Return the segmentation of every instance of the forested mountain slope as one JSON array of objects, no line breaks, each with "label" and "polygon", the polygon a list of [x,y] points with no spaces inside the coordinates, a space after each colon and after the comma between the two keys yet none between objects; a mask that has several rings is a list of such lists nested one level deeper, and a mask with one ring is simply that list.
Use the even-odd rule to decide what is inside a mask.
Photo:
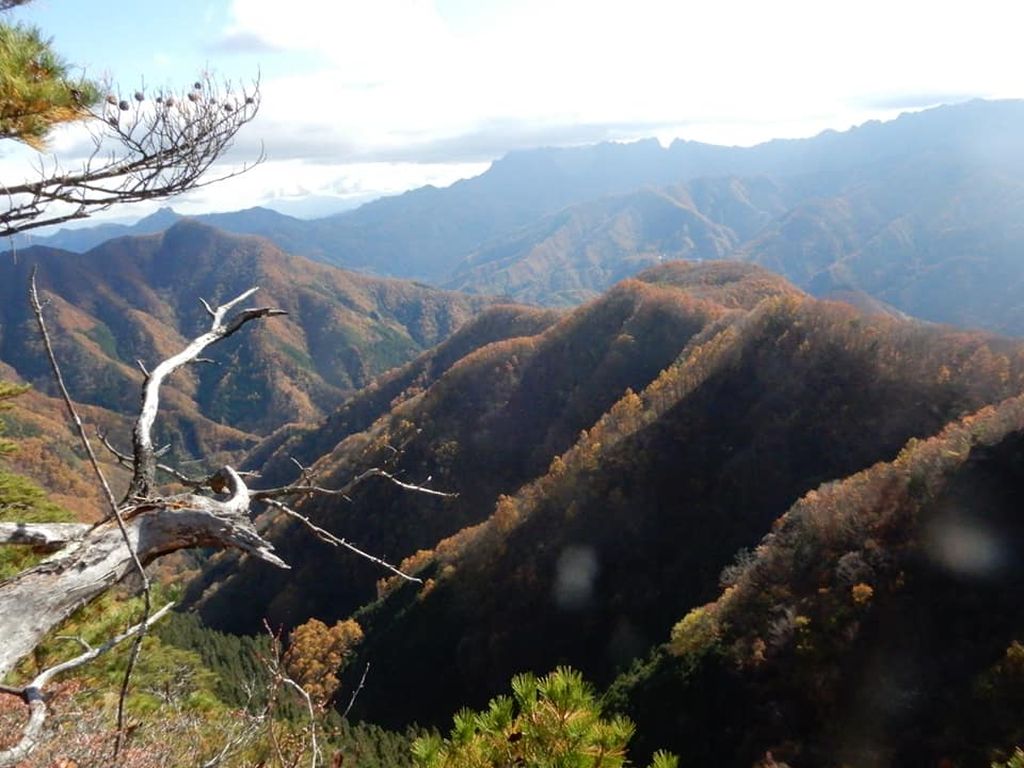
[{"label": "forested mountain slope", "polygon": [[188,220],[156,235],[114,239],[83,255],[34,247],[0,259],[0,358],[14,376],[47,394],[55,390],[27,299],[28,275],[38,267],[38,284],[49,300],[46,312],[56,350],[73,396],[81,403],[105,409],[120,445],[125,445],[122,421],[113,415],[135,413],[141,376],[136,360],[150,367],[179,349],[209,323],[200,297],[216,305],[254,286],[261,287],[250,303],[284,308],[289,314],[249,329],[212,350],[216,363],[198,366],[173,378],[163,396],[164,412],[157,429],[179,459],[200,455],[210,461],[252,446],[260,436],[289,421],[314,421],[335,406],[344,396],[445,338],[492,300],[433,289],[407,282],[366,277],[285,254],[263,239],[230,235]]},{"label": "forested mountain slope", "polygon": [[[81,521],[95,521],[106,513],[108,504],[80,446],[80,440],[72,430],[64,403],[60,399],[29,389],[4,404],[8,407],[2,413],[5,436],[12,439],[12,450],[3,456],[2,468],[21,476],[28,476],[46,491],[46,498]],[[130,445],[130,422],[125,416],[100,407],[79,405],[80,415],[85,423],[109,436],[120,445]],[[109,452],[101,451],[97,457],[105,473],[115,488],[126,487],[128,475]],[[18,374],[0,362],[0,381],[15,382]],[[4,510],[9,513],[16,513],[15,505]],[[230,441],[222,447],[231,448]]]},{"label": "forested mountain slope", "polygon": [[262,442],[246,456],[246,467],[259,471],[266,483],[283,483],[295,475],[294,459],[304,464],[312,464],[350,436],[364,431],[398,404],[430,386],[462,358],[489,344],[510,339],[540,334],[559,319],[562,312],[517,305],[494,305],[468,321],[442,343],[405,365],[382,374],[369,385],[345,400],[324,421],[313,424],[288,424]]},{"label": "forested mountain slope", "polygon": [[[641,390],[677,357],[691,339],[727,316],[752,306],[766,296],[797,295],[797,291],[775,276],[747,264],[691,265],[679,263],[664,266],[616,287],[605,296],[553,323],[553,315],[507,309],[491,310],[398,378],[411,383],[403,392],[385,382],[361,394],[326,420],[320,428],[297,437],[282,450],[275,437],[260,455],[275,481],[296,470],[286,462],[291,454],[311,460],[309,445],[325,453],[315,464],[321,484],[341,484],[364,466],[385,465],[412,482],[432,478],[432,486],[460,494],[457,499],[441,501],[403,492],[377,481],[355,491],[351,504],[334,499],[311,501],[303,507],[323,526],[351,538],[359,546],[396,561],[487,517],[500,495],[511,493],[541,473],[629,389]],[[287,526],[275,540],[275,546],[296,565],[292,574],[277,574],[247,562],[235,573],[231,555],[223,555],[194,588],[195,598],[212,583],[226,579],[201,607],[204,618],[216,627],[245,632],[257,631],[265,612],[275,622],[293,625],[311,616],[342,617],[375,596],[374,583],[385,573],[373,566],[314,543],[298,526]],[[391,398],[389,410],[367,428],[365,410],[373,417],[380,411],[380,388]]]},{"label": "forested mountain slope", "polygon": [[987,765],[1006,758],[1024,736],[1020,722],[1024,620],[1019,598],[1024,576],[1018,555],[1024,536],[1019,500],[1024,488],[1024,401],[1019,396],[953,423],[931,440],[911,440],[895,459],[808,492],[781,517],[756,547],[723,573],[724,591],[710,604],[694,608],[673,629],[669,643],[615,682],[609,700],[637,721],[641,753],[667,744],[692,763],[748,767],[767,751],[790,765]]},{"label": "forested mountain slope", "polygon": [[[602,685],[666,638],[679,617],[717,595],[719,574],[743,548],[753,547],[796,500],[822,483],[837,480],[896,456],[908,440],[928,438],[952,421],[1024,388],[1024,345],[1009,339],[930,326],[899,318],[865,315],[848,306],[812,300],[763,270],[739,263],[663,264],[557,321],[514,308],[493,309],[477,322],[546,325],[539,335],[513,336],[476,347],[459,360],[428,355],[392,378],[392,410],[362,432],[357,431],[382,408],[381,390],[370,390],[324,422],[325,438],[312,431],[292,436],[289,450],[330,446],[315,466],[323,483],[339,483],[368,464],[383,463],[404,478],[459,492],[458,499],[441,501],[405,494],[383,484],[365,485],[347,503],[315,501],[301,507],[319,524],[420,576],[423,586],[380,577],[383,571],[318,544],[292,524],[275,531],[275,545],[297,568],[283,579],[268,569],[220,555],[191,589],[203,619],[218,628],[255,633],[264,614],[276,625],[293,626],[314,615],[329,622],[354,612],[366,635],[351,666],[372,662],[374,680],[357,697],[358,716],[389,726],[442,723],[461,705],[481,706],[517,672],[573,664]],[[285,467],[281,441],[265,446],[270,466]]]},{"label": "forested mountain slope", "polygon": [[[638,395],[628,394],[532,482],[498,500],[488,521],[458,533],[406,563],[428,582],[423,590],[391,580],[381,601],[356,614],[366,633],[362,660],[373,660],[377,686],[359,694],[360,714],[385,723],[434,722],[463,704],[479,705],[515,672],[569,663],[601,683],[664,637],[677,618],[716,593],[719,573],[742,547],[753,547],[795,500],[823,482],[838,479],[895,456],[908,439],[932,436],[951,420],[1020,390],[1024,381],[1024,346],[1001,339],[949,331],[889,318],[866,317],[845,306],[787,295],[765,300],[750,312],[733,312],[691,338],[681,355]],[[400,684],[417,693],[397,701],[387,693]]]}]

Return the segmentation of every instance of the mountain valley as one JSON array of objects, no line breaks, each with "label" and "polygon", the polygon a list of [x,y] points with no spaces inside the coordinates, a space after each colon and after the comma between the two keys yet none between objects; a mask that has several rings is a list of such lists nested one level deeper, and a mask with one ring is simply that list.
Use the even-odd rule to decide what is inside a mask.
[{"label": "mountain valley", "polygon": [[285,309],[288,313],[229,340],[215,350],[215,361],[174,378],[164,396],[164,419],[159,426],[161,439],[171,445],[176,460],[214,462],[239,455],[272,430],[288,422],[316,421],[349,393],[443,339],[492,300],[433,289],[405,282],[354,274],[285,254],[263,239],[227,234],[203,224],[183,220],[161,234],[115,239],[81,255],[34,246],[0,261],[0,358],[11,370],[10,378],[32,384],[43,394],[56,393],[28,301],[29,274],[36,268],[40,290],[48,299],[47,313],[57,355],[76,401],[105,412],[103,420],[119,446],[130,446],[125,418],[132,416],[142,379],[138,365],[151,365],[182,348],[208,318],[200,299],[216,305],[254,286],[261,288],[252,301]]},{"label": "mountain valley", "polygon": [[[424,187],[321,219],[303,220],[262,208],[184,218],[167,207],[131,226],[104,225],[24,238],[0,258],[0,380],[32,385],[24,395],[1,395],[0,492],[11,471],[46,487],[54,522],[101,520],[106,503],[63,413],[25,292],[36,273],[58,360],[88,428],[127,450],[144,372],[209,327],[208,309],[256,286],[251,304],[284,309],[209,349],[211,360],[176,372],[164,389],[155,435],[171,463],[201,477],[227,464],[242,471],[250,491],[303,483],[289,508],[254,504],[244,521],[288,569],[248,550],[195,547],[182,565],[171,558],[149,569],[177,611],[145,641],[140,732],[155,733],[149,712],[199,712],[211,722],[280,705],[275,695],[243,691],[287,670],[319,694],[262,717],[301,743],[307,713],[346,765],[422,766],[408,742],[455,722],[454,741],[494,726],[511,765],[519,739],[500,693],[522,698],[524,674],[583,675],[606,714],[636,723],[628,764],[644,764],[665,747],[685,766],[1004,766],[1023,742],[1024,610],[1020,608],[1024,422],[1024,101],[970,101],[816,136],[740,147],[658,140],[515,151],[448,188]],[[84,609],[70,621],[123,626],[138,606],[124,590]],[[121,493],[129,473],[102,450],[101,466]],[[379,559],[361,558],[330,544],[333,535]],[[47,645],[17,673],[57,653]],[[11,502],[0,517],[14,522],[23,509]]]},{"label": "mountain valley", "polygon": [[[663,264],[560,319],[492,309],[480,318],[517,326],[436,365],[443,346],[387,380],[388,396],[405,386],[386,413],[372,387],[314,430],[275,439],[253,456],[286,474],[285,455],[317,455],[318,477],[335,484],[380,461],[414,481],[426,479],[460,494],[455,500],[425,500],[381,484],[358,489],[350,502],[314,501],[301,507],[314,521],[398,562],[425,584],[411,584],[309,542],[308,533],[293,523],[275,530],[275,542],[300,567],[288,576],[225,552],[193,584],[191,599],[208,625],[233,632],[256,632],[263,615],[287,628],[313,615],[332,622],[353,613],[366,635],[347,667],[373,666],[374,684],[359,692],[356,715],[393,728],[442,724],[460,705],[481,706],[517,672],[570,664],[601,685],[614,683],[615,702],[649,732],[642,749],[665,746],[690,759],[717,759],[745,720],[710,714],[671,649],[685,640],[668,641],[673,624],[717,595],[720,572],[737,579],[771,553],[776,529],[808,508],[845,537],[840,510],[817,500],[855,488],[869,530],[896,515],[863,483],[908,482],[907,457],[948,455],[954,469],[969,454],[947,447],[981,424],[985,445],[1021,430],[1017,394],[1024,386],[1024,345],[1011,339],[935,327],[812,299],[765,270],[733,262]],[[721,681],[720,705],[744,714],[751,708],[804,706],[800,693],[737,687]],[[856,534],[887,573],[914,548],[912,531]],[[827,572],[853,561],[841,544],[810,539],[799,556]],[[727,764],[748,765],[766,750],[780,750],[778,730],[767,719]],[[954,478],[925,462],[915,504],[928,506]],[[808,603],[832,600],[812,616],[824,616],[849,597],[857,573]],[[791,739],[810,745],[829,734],[798,718]],[[864,581],[882,600],[883,576],[864,570]],[[775,594],[804,588],[785,570]],[[652,665],[615,678],[653,650]],[[696,736],[713,722],[722,725],[714,741]],[[789,609],[777,596],[764,622]],[[806,657],[804,676],[817,674],[817,657]],[[959,674],[987,675],[980,660]],[[1017,610],[1005,625],[1024,626]],[[897,753],[913,742],[893,739]],[[1011,738],[1005,727],[990,742]]]}]

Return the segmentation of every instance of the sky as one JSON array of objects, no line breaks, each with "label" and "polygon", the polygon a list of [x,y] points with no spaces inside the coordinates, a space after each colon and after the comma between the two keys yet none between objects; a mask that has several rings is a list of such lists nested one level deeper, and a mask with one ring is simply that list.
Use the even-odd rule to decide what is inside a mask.
[{"label": "sky", "polygon": [[[243,130],[226,162],[240,162],[265,152],[266,161],[244,176],[205,188],[171,202],[181,212],[196,213],[264,205],[348,205],[430,183],[440,186],[483,172],[492,161],[515,149],[656,137],[666,144],[675,138],[745,146],[770,139],[808,136],[942,103],[1024,96],[1024,48],[1019,41],[1024,9],[1006,0],[945,1],[687,0],[221,0],[154,2],[120,0],[35,0],[9,15],[39,26],[65,58],[91,77],[109,79],[124,89],[187,86],[203,71],[244,85],[258,78],[263,102],[257,119]],[[0,145],[0,171],[9,177],[26,152]],[[75,135],[55,136],[52,152],[74,152]],[[156,206],[132,208],[137,217]]]}]

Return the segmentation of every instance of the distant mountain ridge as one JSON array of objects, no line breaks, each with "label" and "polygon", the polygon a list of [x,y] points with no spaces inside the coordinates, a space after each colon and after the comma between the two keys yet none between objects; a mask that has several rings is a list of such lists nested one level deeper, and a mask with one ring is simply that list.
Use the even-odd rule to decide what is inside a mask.
[{"label": "distant mountain ridge", "polygon": [[715,260],[730,257],[745,240],[787,210],[789,201],[797,196],[768,178],[743,179],[724,177],[665,187],[646,187],[634,192],[571,206],[549,216],[505,239],[499,240],[469,255],[447,286],[454,289],[500,294],[519,300],[551,305],[575,305],[594,297],[613,283],[650,266],[677,259]]},{"label": "distant mountain ridge", "polygon": [[[558,306],[573,305],[594,297],[620,279],[663,260],[734,258],[768,266],[817,296],[863,296],[924,319],[1024,334],[1024,262],[1016,256],[1024,250],[1024,101],[975,101],[906,114],[886,123],[871,122],[843,132],[829,131],[808,139],[777,140],[751,147],[724,147],[679,140],[664,148],[656,141],[516,151],[495,162],[487,172],[444,188],[424,187],[325,218],[303,221],[261,208],[201,217],[204,222],[232,231],[263,235],[287,252],[370,273],[411,278],[459,289]],[[109,229],[62,234],[65,246],[75,238],[110,236]],[[144,229],[161,226],[170,215],[167,211],[136,225]]]},{"label": "distant mountain ridge", "polygon": [[[737,154],[718,153],[716,175],[570,207],[484,246],[466,258],[449,286],[553,304],[574,303],[591,297],[635,266],[673,258],[731,258],[758,263],[780,273],[815,295],[869,299],[926,320],[1024,334],[1024,227],[1024,102],[974,102],[905,116],[886,124],[869,124],[842,134],[825,134],[810,140],[768,143]],[[657,195],[676,202],[674,223],[666,227],[665,205],[652,205]],[[771,194],[750,194],[768,188]]]},{"label": "distant mountain ridge", "polygon": [[236,453],[288,421],[315,421],[378,374],[403,363],[442,340],[493,300],[434,289],[408,282],[356,274],[284,253],[263,238],[232,235],[192,220],[182,220],[160,234],[112,239],[83,255],[35,246],[0,260],[0,359],[20,378],[46,394],[53,386],[27,301],[28,274],[37,267],[39,288],[49,299],[47,314],[53,340],[72,394],[79,402],[122,414],[132,413],[138,400],[139,360],[149,366],[178,350],[209,323],[199,298],[217,305],[256,285],[261,290],[251,301],[284,309],[289,315],[253,325],[209,351],[215,363],[179,372],[168,383],[158,429],[162,440],[172,443],[178,457],[201,456],[213,462],[226,451]]},{"label": "distant mountain ridge", "polygon": [[271,232],[292,231],[298,232],[303,221],[267,208],[258,207],[234,212],[187,216],[178,213],[171,207],[163,207],[132,224],[102,224],[90,227],[63,228],[48,236],[24,235],[15,238],[16,247],[23,249],[34,246],[42,246],[82,253],[116,237],[147,235],[160,233],[182,220],[188,218],[223,230],[230,233],[252,235],[266,235]]}]

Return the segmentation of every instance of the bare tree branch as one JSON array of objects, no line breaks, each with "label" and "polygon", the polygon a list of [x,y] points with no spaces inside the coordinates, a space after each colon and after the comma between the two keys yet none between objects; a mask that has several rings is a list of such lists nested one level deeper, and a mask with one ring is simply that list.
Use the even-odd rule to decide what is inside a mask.
[{"label": "bare tree branch", "polygon": [[344,711],[341,716],[343,719],[347,719],[349,713],[354,705],[359,694],[364,687],[365,683],[370,667],[370,662],[367,662],[359,682],[352,695]]},{"label": "bare tree branch", "polygon": [[39,552],[51,552],[56,551],[81,538],[93,527],[89,524],[75,523],[36,523],[0,522],[0,544],[28,546]]},{"label": "bare tree branch", "polygon": [[459,494],[431,489],[421,485],[407,483],[398,479],[392,474],[377,467],[372,467],[359,474],[343,486],[337,489],[329,489],[314,485],[296,484],[269,489],[251,491],[253,500],[265,501],[284,496],[309,495],[317,495],[346,497],[360,484],[373,477],[380,477],[401,488],[408,491],[443,498],[456,498]]},{"label": "bare tree branch", "polygon": [[[54,352],[43,314],[43,306],[39,298],[36,281],[37,267],[33,267],[30,278],[29,298],[43,342],[51,369],[61,395],[85,451],[113,515],[118,518],[118,506],[110,487],[99,465],[85,430],[81,419],[69,394]],[[122,529],[124,521],[120,521]]]},{"label": "bare tree branch", "polygon": [[264,708],[263,712],[254,715],[248,711],[249,702],[243,709],[245,721],[241,727],[224,740],[219,751],[209,759],[202,763],[201,768],[215,768],[220,765],[234,752],[250,741],[264,724],[269,713]]},{"label": "bare tree branch", "polygon": [[[270,676],[268,703],[268,707],[272,709],[282,684],[292,689],[305,703],[309,720],[310,766],[314,768],[324,761],[318,742],[316,722],[317,722],[316,709],[312,698],[305,688],[289,676],[284,670],[282,646],[280,635],[272,630],[268,622],[264,619],[264,626],[270,638],[271,647],[269,656],[260,657]],[[284,755],[273,728],[273,723],[269,722],[270,736],[280,763],[285,766]],[[291,765],[297,765],[297,759]]]},{"label": "bare tree branch", "polygon": [[129,536],[124,519],[104,474],[99,465],[81,420],[67,389],[48,334],[36,285],[36,270],[34,266],[30,280],[30,300],[44,344],[53,374],[71,418],[75,425],[84,448],[108,502],[111,512],[128,550],[133,565],[141,581],[143,598],[143,611],[141,621],[141,629],[134,642],[124,676],[119,697],[117,723],[117,734],[114,747],[115,762],[120,751],[124,733],[124,707],[132,673],[140,651],[149,615],[152,611],[151,586],[148,577]]},{"label": "bare tree branch", "polygon": [[281,681],[290,687],[295,691],[304,699],[307,709],[309,720],[309,729],[311,750],[310,761],[311,768],[315,768],[318,764],[322,763],[322,754],[318,742],[316,724],[316,712],[311,698],[309,694],[304,688],[291,678],[286,675],[281,674]]},{"label": "bare tree branch", "polygon": [[135,570],[133,549],[143,565],[176,550],[196,547],[237,548],[278,567],[288,567],[273,552],[273,547],[258,535],[248,515],[249,497],[245,484],[229,466],[222,470],[228,479],[230,498],[224,501],[187,493],[148,501],[123,509],[130,548],[113,521],[108,520],[93,527],[85,535],[46,560],[0,583],[0,615],[6,619],[0,625],[0,679],[36,647],[43,637],[80,607],[90,602]]},{"label": "bare tree branch", "polygon": [[48,668],[39,674],[27,685],[20,689],[7,686],[0,687],[0,693],[19,696],[29,707],[30,715],[18,744],[0,752],[0,768],[6,768],[17,765],[26,759],[39,742],[42,730],[48,715],[48,709],[44,695],[44,688],[58,675],[81,666],[107,652],[128,638],[138,636],[160,619],[173,607],[174,603],[169,603],[142,622],[112,638],[99,647],[88,649],[76,657]]},{"label": "bare tree branch", "polygon": [[[147,498],[154,489],[157,464],[152,439],[152,430],[159,408],[159,389],[166,377],[176,370],[197,358],[209,346],[230,336],[248,322],[258,318],[285,315],[285,311],[268,307],[243,310],[225,322],[227,313],[258,290],[254,287],[213,310],[210,330],[196,338],[181,351],[161,362],[147,377],[144,383],[140,413],[133,430],[133,475],[126,498]],[[204,303],[209,311],[210,305]]]},{"label": "bare tree branch", "polygon": [[[212,479],[212,475],[205,478],[193,478],[175,468],[163,463],[157,463],[156,469],[169,475],[181,484],[196,490],[208,487]],[[110,442],[105,433],[97,430],[97,437],[105,448],[113,455],[120,465],[128,469],[134,469],[133,457],[119,450]],[[154,455],[159,456],[163,451],[156,451]],[[239,472],[240,476],[252,474]]]},{"label": "bare tree branch", "polygon": [[320,539],[335,546],[342,547],[390,571],[396,575],[410,582],[422,583],[421,579],[409,575],[382,559],[364,551],[344,539],[338,537],[313,523],[310,519],[275,499],[265,498],[263,502],[297,520],[309,529]]},{"label": "bare tree branch", "polygon": [[263,160],[262,151],[256,160],[214,176],[207,175],[212,165],[226,154],[239,130],[254,118],[260,106],[259,83],[236,94],[230,84],[220,84],[208,75],[183,94],[163,93],[148,95],[140,91],[130,100],[111,94],[100,107],[89,112],[88,124],[92,132],[93,152],[77,171],[67,172],[59,163],[40,161],[35,180],[0,186],[0,192],[8,198],[8,210],[0,215],[0,237],[86,217],[119,204],[163,199],[244,173]]},{"label": "bare tree branch", "polygon": [[[33,274],[30,296],[53,372],[74,424],[110,504],[112,515],[95,526],[0,524],[0,543],[30,546],[54,553],[45,560],[0,584],[0,671],[0,680],[49,633],[74,612],[134,572],[141,577],[146,605],[144,615],[132,635],[135,639],[119,697],[118,734],[114,749],[115,762],[124,738],[124,708],[131,672],[147,627],[163,613],[152,616],[145,564],[176,550],[197,547],[235,548],[281,568],[288,568],[252,524],[250,506],[258,500],[300,522],[322,540],[364,558],[411,582],[422,581],[322,528],[281,500],[326,496],[344,498],[358,485],[376,476],[404,490],[447,499],[456,495],[405,482],[378,466],[365,470],[338,489],[317,486],[315,470],[299,465],[300,479],[290,486],[250,491],[240,474],[228,465],[209,476],[198,480],[157,461],[165,450],[154,447],[152,433],[159,409],[160,386],[176,369],[199,360],[204,349],[236,332],[251,320],[285,314],[269,307],[234,310],[255,292],[254,288],[215,308],[203,302],[211,321],[209,329],[148,372],[142,387],[140,411],[133,430],[131,455],[120,451],[101,433],[99,439],[118,461],[132,470],[132,483],[123,501],[116,502],[103,475],[54,356]],[[162,471],[191,489],[187,492],[160,496],[156,486],[156,471]],[[311,718],[314,764],[320,759],[312,699],[305,695]],[[32,750],[42,724],[31,726],[17,749]],[[32,698],[24,698],[30,707],[30,724],[43,714]],[[282,675],[278,682],[303,693],[300,687]],[[19,690],[0,688],[0,693],[22,694]],[[214,764],[227,753],[223,751],[214,757]]]}]

